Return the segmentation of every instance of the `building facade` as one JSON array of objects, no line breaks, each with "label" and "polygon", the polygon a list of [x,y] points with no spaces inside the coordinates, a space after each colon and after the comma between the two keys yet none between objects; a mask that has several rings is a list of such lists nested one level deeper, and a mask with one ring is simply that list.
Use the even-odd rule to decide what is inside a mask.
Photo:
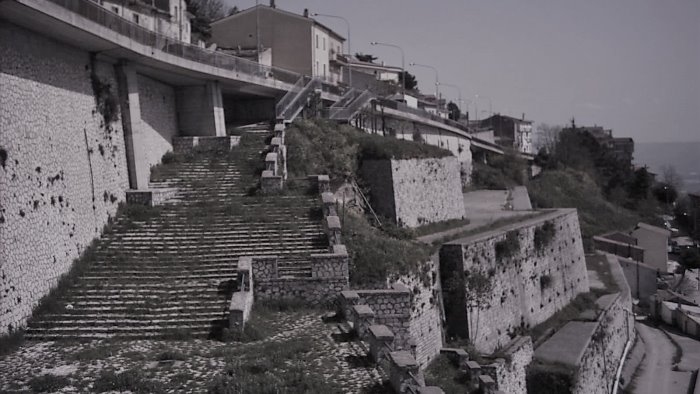
[{"label": "building facade", "polygon": [[170,38],[188,43],[191,43],[191,20],[193,17],[187,10],[186,0],[101,0],[98,3],[108,10],[142,27]]},{"label": "building facade", "polygon": [[533,154],[534,152],[532,134],[532,121],[525,120],[524,117],[520,119],[499,114],[495,114],[490,117],[483,120],[479,123],[480,128],[488,128],[493,130],[496,143],[501,146],[505,147],[512,148],[522,153]]},{"label": "building facade", "polygon": [[246,48],[256,48],[270,50],[271,65],[306,75],[317,77],[336,84],[342,81],[342,72],[338,56],[342,54],[344,38],[332,30],[309,17],[306,9],[303,15],[298,15],[272,6],[258,5],[211,23],[212,36],[211,40],[223,49]]}]

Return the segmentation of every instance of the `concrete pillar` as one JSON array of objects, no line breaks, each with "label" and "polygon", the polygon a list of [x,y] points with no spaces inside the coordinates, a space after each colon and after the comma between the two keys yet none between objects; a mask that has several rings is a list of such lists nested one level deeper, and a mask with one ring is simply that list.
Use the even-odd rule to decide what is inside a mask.
[{"label": "concrete pillar", "polygon": [[178,113],[178,123],[180,127],[180,134],[183,136],[225,136],[226,134],[222,92],[220,85],[217,81],[209,81],[202,85],[181,87],[177,89],[176,102]]},{"label": "concrete pillar", "polygon": [[146,151],[147,145],[139,142],[144,138],[143,133],[140,102],[138,86],[138,81],[136,71],[132,64],[126,61],[122,61],[116,66],[119,89],[119,97],[122,114],[122,122],[124,131],[129,179],[130,189],[143,190],[148,189],[150,174],[150,166],[148,165]]}]

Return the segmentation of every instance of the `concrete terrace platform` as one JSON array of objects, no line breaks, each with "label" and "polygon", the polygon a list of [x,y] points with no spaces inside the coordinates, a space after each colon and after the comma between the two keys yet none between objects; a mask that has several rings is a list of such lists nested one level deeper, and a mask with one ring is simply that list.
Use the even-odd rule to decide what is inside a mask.
[{"label": "concrete terrace platform", "polygon": [[569,366],[575,366],[579,365],[584,352],[597,325],[595,322],[586,322],[572,321],[559,330],[547,341],[535,350],[534,359],[549,363],[562,364]]},{"label": "concrete terrace platform", "polygon": [[436,240],[482,227],[490,224],[499,220],[515,218],[530,215],[539,211],[533,211],[530,202],[526,187],[518,187],[513,190],[510,203],[513,209],[507,209],[506,206],[509,202],[509,190],[480,190],[463,193],[463,198],[465,210],[465,216],[470,222],[468,225],[438,233],[431,234],[418,238],[421,242],[430,243]]}]

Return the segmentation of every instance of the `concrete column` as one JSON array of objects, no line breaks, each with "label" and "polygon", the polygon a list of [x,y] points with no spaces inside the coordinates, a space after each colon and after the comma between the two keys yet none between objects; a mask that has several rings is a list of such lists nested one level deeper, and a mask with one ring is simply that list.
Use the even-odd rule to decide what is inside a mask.
[{"label": "concrete column", "polygon": [[142,134],[144,133],[142,125],[141,110],[138,86],[138,81],[136,71],[132,64],[126,61],[122,61],[116,66],[119,89],[119,97],[122,115],[122,121],[125,138],[128,171],[129,175],[129,183],[131,189],[140,190],[148,189],[150,173],[150,169],[147,160],[146,151],[147,145],[139,142],[144,138]]},{"label": "concrete column", "polygon": [[209,81],[202,85],[181,87],[177,89],[176,98],[176,102],[178,113],[178,123],[180,127],[180,132],[182,136],[225,136],[226,134],[222,92],[220,85],[217,81]]}]

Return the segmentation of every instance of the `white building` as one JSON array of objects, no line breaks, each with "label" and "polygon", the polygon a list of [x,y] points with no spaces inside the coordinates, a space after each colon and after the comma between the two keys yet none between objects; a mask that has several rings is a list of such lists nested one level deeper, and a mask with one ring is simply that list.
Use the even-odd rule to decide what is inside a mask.
[{"label": "white building", "polygon": [[187,10],[186,0],[99,0],[99,4],[108,10],[140,26],[173,39],[185,42],[190,44],[191,38],[191,20],[193,17]]}]

